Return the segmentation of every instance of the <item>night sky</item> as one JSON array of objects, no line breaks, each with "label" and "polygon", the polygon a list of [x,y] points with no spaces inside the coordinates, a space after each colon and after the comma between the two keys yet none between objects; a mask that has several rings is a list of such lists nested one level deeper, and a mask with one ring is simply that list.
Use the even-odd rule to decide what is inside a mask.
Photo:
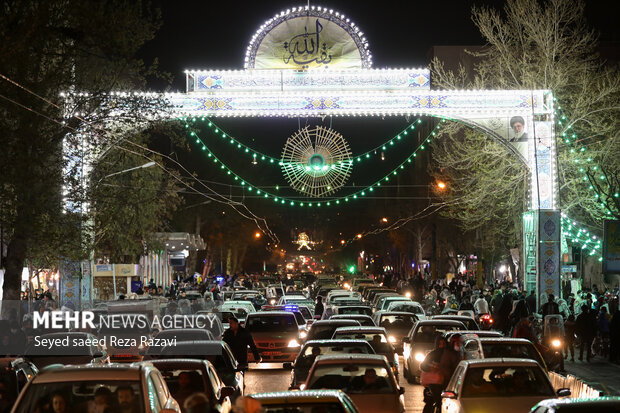
[{"label": "night sky", "polygon": [[[148,61],[157,56],[161,68],[174,76],[172,91],[185,91],[184,69],[242,69],[246,48],[251,37],[263,22],[283,10],[307,4],[303,2],[278,0],[196,1],[155,0],[155,4],[162,9],[163,25],[153,41],[147,44],[141,54]],[[503,2],[496,0],[477,0],[393,1],[326,0],[322,2],[311,1],[311,5],[329,7],[344,14],[359,26],[368,40],[375,68],[390,67],[427,67],[429,49],[435,45],[482,45],[483,41],[470,18],[471,4],[501,6]],[[277,158],[287,138],[307,122],[333,127],[347,139],[354,154],[365,151],[392,137],[408,124],[411,118],[372,118],[296,119],[287,118],[249,119],[215,119],[222,129],[246,144]],[[345,237],[368,227],[367,219],[372,209],[376,219],[393,206],[395,196],[427,196],[429,189],[412,187],[396,194],[395,190],[382,191],[381,197],[372,201],[362,201],[352,209],[334,209],[320,217],[307,209],[274,208],[262,200],[249,200],[248,205],[258,213],[270,218],[270,225],[275,224],[281,237],[294,227],[319,235],[319,227],[330,226],[335,233],[321,235],[325,237]],[[268,169],[254,166],[232,148],[213,144],[212,150],[239,174],[251,177],[254,186],[287,185],[278,168]],[[609,2],[590,0],[587,4],[587,14],[592,26],[601,31],[601,40],[605,42],[620,42],[620,31],[614,19],[619,15],[617,1],[613,11],[609,9]],[[216,186],[223,193],[239,193],[233,182],[201,157],[203,153],[195,150],[176,155],[183,164],[195,170],[199,178],[222,183]],[[367,185],[402,161],[411,150],[388,154],[386,162],[372,163],[365,168],[357,168],[347,184]],[[409,185],[428,185],[427,161],[418,158],[418,164],[409,178],[398,183]],[[422,204],[407,206],[406,201],[400,201],[403,205],[402,217],[414,213]],[[427,119],[420,132],[427,134],[432,123]],[[336,195],[341,196],[354,191],[346,186]],[[162,91],[162,84],[152,83],[150,88]],[[410,148],[418,145],[411,141]]]}]

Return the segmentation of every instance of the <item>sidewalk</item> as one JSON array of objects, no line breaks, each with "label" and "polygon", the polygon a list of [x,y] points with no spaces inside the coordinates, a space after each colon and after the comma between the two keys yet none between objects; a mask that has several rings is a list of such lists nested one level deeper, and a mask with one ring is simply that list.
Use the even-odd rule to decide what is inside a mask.
[{"label": "sidewalk", "polygon": [[565,370],[569,373],[581,379],[587,384],[604,392],[605,395],[609,395],[620,396],[620,366],[598,357],[594,357],[590,363],[585,361],[581,362],[576,359],[574,363],[565,359]]}]

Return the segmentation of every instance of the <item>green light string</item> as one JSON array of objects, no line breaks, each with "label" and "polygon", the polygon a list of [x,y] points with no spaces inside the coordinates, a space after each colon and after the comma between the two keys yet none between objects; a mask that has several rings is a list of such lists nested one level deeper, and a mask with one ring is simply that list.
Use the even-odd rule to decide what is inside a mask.
[{"label": "green light string", "polygon": [[[179,118],[185,122],[185,128],[190,129],[189,121],[194,122],[198,120],[204,121],[214,134],[226,140],[233,146],[239,150],[249,155],[253,160],[265,162],[275,165],[281,166],[282,164],[280,159],[263,153],[244,144],[224,131],[210,119],[207,117],[184,117]],[[384,143],[358,155],[352,156],[352,163],[359,162],[363,160],[368,159],[379,152],[385,151],[391,148],[405,137],[416,128],[416,124],[422,123],[422,119],[418,118]]]},{"label": "green light string", "polygon": [[[586,183],[589,183],[588,188],[592,193],[603,213],[609,216],[614,216],[613,212],[609,205],[603,198],[604,198],[596,189],[591,177],[586,173],[586,169],[591,168],[595,175],[599,168],[595,163],[593,166],[588,166],[588,164],[592,165],[593,160],[591,156],[586,155],[587,148],[579,143],[581,139],[572,129],[572,126],[562,108],[559,104],[554,112],[557,119],[557,125],[562,128],[561,137],[564,143],[571,146],[570,153],[575,154],[575,163],[586,165],[586,168],[580,166],[579,171],[583,174],[581,179]],[[611,195],[611,187],[606,179],[605,175],[601,174],[600,181],[604,181],[607,186],[609,192]],[[614,198],[620,198],[620,193],[616,192],[613,195]],[[602,186],[598,179],[596,183]],[[558,99],[554,97],[554,102]]]},{"label": "green light string", "polygon": [[570,239],[573,244],[580,245],[582,250],[589,252],[589,256],[599,256],[599,261],[603,260],[600,249],[601,249],[601,239],[584,228],[577,222],[572,220],[563,214],[561,218],[562,231],[566,234],[566,238]]},{"label": "green light string", "polygon": [[[388,182],[391,177],[398,175],[399,171],[404,169],[406,164],[412,163],[417,156],[417,152],[426,149],[425,145],[431,141],[431,136],[436,136],[436,132],[445,120],[444,118],[405,160],[381,179],[363,189],[346,196],[331,198],[321,201],[300,201],[281,196],[261,189],[255,185],[252,185],[228,167],[209,149],[201,138],[194,131],[190,131],[190,135],[199,146],[214,163],[220,165],[220,169],[250,192],[254,192],[265,199],[270,199],[279,204],[285,204],[291,206],[312,207],[331,206],[356,200],[372,193],[376,188],[380,188],[382,183]],[[278,185],[275,190],[279,190]]]}]

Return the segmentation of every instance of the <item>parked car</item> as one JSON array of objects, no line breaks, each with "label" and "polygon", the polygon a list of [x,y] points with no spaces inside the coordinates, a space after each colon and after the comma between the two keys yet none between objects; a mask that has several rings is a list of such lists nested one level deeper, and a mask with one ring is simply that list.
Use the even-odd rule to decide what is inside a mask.
[{"label": "parked car", "polygon": [[338,314],[336,315],[332,315],[328,320],[354,320],[359,322],[363,326],[377,326],[373,320],[369,315],[361,314]]},{"label": "parked car", "polygon": [[421,320],[417,322],[411,330],[409,336],[403,338],[403,358],[404,362],[403,369],[403,374],[409,383],[414,383],[419,382],[420,370],[420,365],[424,360],[427,354],[434,348],[436,337],[452,330],[466,330],[466,326],[462,322],[458,321],[441,319],[431,319],[429,320]]},{"label": "parked car", "polygon": [[341,320],[330,320],[320,320],[313,323],[310,329],[306,338],[307,341],[312,340],[331,339],[334,332],[337,328],[347,326],[359,326],[361,322],[354,320],[349,319]]},{"label": "parked car", "polygon": [[345,391],[362,413],[389,412],[404,412],[404,388],[399,386],[385,356],[381,355],[366,355],[354,354],[346,355],[318,356],[303,386],[303,390],[336,389],[341,389]]},{"label": "parked car", "polygon": [[403,349],[403,344],[402,339],[409,335],[410,330],[418,319],[416,315],[407,312],[385,311],[378,311],[373,314],[373,319],[376,325],[386,329],[388,336],[388,340],[394,347],[398,353],[402,353]]},{"label": "parked car", "polygon": [[[51,364],[107,364],[111,361],[106,350],[92,333],[80,332],[56,332],[41,335],[26,346],[24,353],[24,357],[33,363],[39,370]],[[54,341],[63,345],[55,345],[51,347],[42,344],[46,340]]]},{"label": "parked car", "polygon": [[353,401],[347,394],[339,390],[314,390],[310,391],[295,391],[264,393],[252,394],[251,397],[259,401],[262,406],[261,413],[273,413],[298,412],[302,413],[309,412],[322,412],[357,413],[358,410]]},{"label": "parked car", "polygon": [[1,381],[4,385],[4,389],[0,398],[0,413],[8,412],[17,399],[21,391],[26,385],[38,373],[38,369],[34,364],[20,357],[5,357],[0,359],[0,377]]},{"label": "parked car", "polygon": [[530,413],[573,413],[582,412],[605,413],[617,413],[620,409],[620,397],[611,397],[607,396],[598,398],[562,398],[548,399],[540,402],[530,410]]},{"label": "parked car", "polygon": [[360,326],[356,327],[339,327],[333,334],[332,339],[357,339],[366,340],[373,348],[376,354],[384,355],[387,359],[397,380],[399,379],[399,358],[394,347],[388,338],[387,331],[382,327],[365,327]]},{"label": "parked car", "polygon": [[545,371],[549,371],[543,357],[532,342],[526,339],[518,338],[496,337],[481,337],[479,340],[482,347],[483,357],[488,358],[508,357],[513,358],[524,358],[537,361]]},{"label": "parked car", "polygon": [[229,413],[232,408],[231,398],[235,392],[234,388],[225,385],[219,377],[214,367],[209,361],[193,359],[159,359],[151,362],[161,373],[174,399],[182,406],[187,398],[194,393],[199,392],[204,393],[209,400],[209,406],[212,412]]},{"label": "parked car", "polygon": [[507,413],[518,412],[527,412],[532,406],[545,399],[558,396],[563,397],[570,395],[570,390],[566,389],[554,390],[548,376],[539,364],[535,361],[527,359],[505,358],[495,358],[491,359],[465,360],[459,363],[445,390],[442,394],[442,413],[497,412]]},{"label": "parked car", "polygon": [[289,389],[294,389],[299,388],[300,384],[304,382],[315,360],[318,355],[349,354],[376,354],[371,345],[366,340],[313,340],[304,343],[294,363],[290,366],[285,366],[285,368],[291,367],[291,384]]},{"label": "parked car", "polygon": [[[297,356],[302,341],[305,336],[305,324],[299,325],[294,313],[283,311],[260,311],[248,315],[245,326],[246,330],[252,335],[257,347],[264,362],[293,362]],[[248,358],[248,362],[255,362],[253,352],[249,351]]]},{"label": "parked car", "polygon": [[176,346],[170,346],[162,350],[161,355],[167,359],[188,358],[192,358],[208,360],[212,363],[220,378],[226,386],[233,387],[235,390],[232,399],[244,395],[244,374],[227,343],[220,340],[210,340],[208,341],[196,341],[177,343]]},{"label": "parked car", "polygon": [[150,413],[163,413],[182,412],[177,402],[172,396],[160,372],[151,363],[136,363],[134,364],[116,364],[92,366],[51,366],[40,372],[29,382],[21,393],[11,412],[16,413],[29,413],[41,411],[46,411],[46,407],[55,404],[64,404],[68,412],[89,411],[89,407],[95,408],[95,393],[103,394],[107,405],[115,409],[119,408],[120,403],[126,403],[125,408],[133,407],[134,411]]},{"label": "parked car", "polygon": [[459,321],[463,323],[467,328],[467,330],[481,330],[478,324],[474,318],[467,316],[461,316],[453,314],[442,314],[440,315],[435,315],[431,317],[431,319],[438,320],[450,320]]}]

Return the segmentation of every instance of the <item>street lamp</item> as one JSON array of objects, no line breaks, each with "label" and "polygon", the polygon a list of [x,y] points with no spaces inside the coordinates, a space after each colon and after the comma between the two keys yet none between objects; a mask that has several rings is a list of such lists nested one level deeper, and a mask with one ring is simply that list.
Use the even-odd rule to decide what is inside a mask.
[{"label": "street lamp", "polygon": [[343,245],[345,244],[345,240],[343,239],[339,242]]},{"label": "street lamp", "polygon": [[357,234],[357,238],[360,239],[362,238],[362,234]]},{"label": "street lamp", "polygon": [[446,184],[444,182],[440,181],[437,183],[437,187],[441,190],[442,190],[446,188]]},{"label": "street lamp", "polygon": [[258,232],[255,232],[254,236],[257,240],[258,239],[261,237],[261,233],[257,231]]},{"label": "street lamp", "polygon": [[97,183],[98,183],[107,178],[113,176],[139,169],[145,169],[153,166],[157,164],[155,163],[157,162],[151,161],[139,166],[135,167],[116,172],[107,175],[101,178]]},{"label": "street lamp", "polygon": [[385,217],[384,217],[380,220],[384,223],[387,223],[388,221],[389,220]]}]

